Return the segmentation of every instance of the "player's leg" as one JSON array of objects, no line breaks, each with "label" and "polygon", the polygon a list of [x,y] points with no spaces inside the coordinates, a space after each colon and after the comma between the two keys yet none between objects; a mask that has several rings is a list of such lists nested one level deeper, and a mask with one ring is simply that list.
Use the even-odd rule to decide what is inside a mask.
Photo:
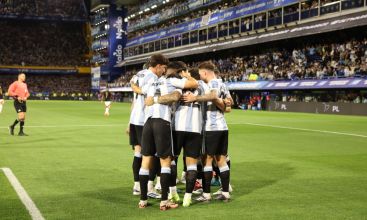
[{"label": "player's leg", "polygon": [[109,116],[109,112],[111,107],[111,102],[110,101],[106,101],[105,104],[105,111],[104,115],[107,116]]},{"label": "player's leg", "polygon": [[171,130],[171,124],[168,122],[161,119],[155,119],[154,121],[153,128],[155,140],[155,143],[157,154],[160,158],[161,168],[161,177],[160,177],[162,192],[160,207],[161,210],[166,210],[172,208],[177,208],[178,204],[173,203],[168,200],[168,195],[169,187],[171,179],[171,161],[173,154],[173,150]]},{"label": "player's leg", "polygon": [[183,171],[181,175],[180,182],[186,184],[186,175],[187,169],[186,158],[187,157],[183,156]]},{"label": "player's leg", "polygon": [[148,187],[147,187],[149,179],[149,174],[152,157],[155,155],[155,145],[154,140],[152,123],[152,119],[148,119],[148,120],[145,124],[142,133],[142,146],[141,153],[143,156],[141,166],[139,173],[139,178],[141,194],[140,197],[139,208],[144,208],[147,206],[148,192]]},{"label": "player's leg", "polygon": [[225,201],[228,201],[230,198],[229,190],[230,174],[230,169],[227,163],[228,146],[228,131],[223,131],[221,137],[221,143],[220,141],[221,148],[218,149],[216,157],[217,162],[220,172],[220,176],[222,184],[222,194],[218,195],[217,199]]},{"label": "player's leg", "polygon": [[171,162],[171,176],[169,188],[169,199],[175,202],[179,202],[180,200],[180,198],[177,192],[177,166],[178,156],[174,156]]},{"label": "player's leg", "polygon": [[0,99],[0,113],[2,113],[4,102],[4,100],[2,99]]},{"label": "player's leg", "polygon": [[20,136],[28,136],[24,133],[24,129],[26,114],[26,112],[21,112],[18,114],[18,118],[20,122],[19,125],[20,123],[20,130],[18,134]]},{"label": "player's leg", "polygon": [[154,180],[160,171],[161,167],[160,164],[160,160],[157,156],[153,156],[152,159],[151,164],[150,168],[151,166],[150,172],[148,184],[148,197],[156,199],[160,199],[161,197],[161,196],[154,188]]},{"label": "player's leg", "polygon": [[17,118],[12,125],[9,126],[9,131],[10,135],[14,135],[14,129],[16,125],[20,122],[19,119],[19,113],[23,112],[22,111],[22,107],[21,109],[20,102],[18,100],[14,100],[14,106],[15,110],[17,113]]},{"label": "player's leg", "polygon": [[185,136],[184,149],[184,153],[186,156],[187,171],[186,172],[186,190],[185,195],[183,201],[183,206],[186,207],[190,206],[192,194],[194,189],[197,177],[197,167],[198,159],[200,155],[202,140],[201,134],[188,132],[186,138]]},{"label": "player's leg", "polygon": [[141,166],[142,161],[141,146],[142,126],[138,126],[131,124],[129,126],[129,131],[130,145],[133,146],[134,154],[132,165],[133,174],[134,178],[133,195],[140,195],[140,190],[139,173]]},{"label": "player's leg", "polygon": [[161,180],[162,194],[160,206],[160,209],[164,211],[165,210],[178,207],[178,204],[170,202],[168,199],[169,184],[171,180],[171,157],[167,156],[169,157],[162,157],[160,158],[161,164]]}]

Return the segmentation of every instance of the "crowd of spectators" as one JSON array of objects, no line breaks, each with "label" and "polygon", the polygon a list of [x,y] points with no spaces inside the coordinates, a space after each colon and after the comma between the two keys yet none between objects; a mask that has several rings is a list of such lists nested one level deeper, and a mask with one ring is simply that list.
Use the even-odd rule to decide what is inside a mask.
[{"label": "crowd of spectators", "polygon": [[84,55],[88,53],[89,47],[83,32],[83,26],[79,23],[59,23],[24,21],[0,21],[0,31],[1,35],[0,48],[0,65],[28,65],[39,66],[82,66],[88,63]]},{"label": "crowd of spectators", "polygon": [[[350,40],[340,43],[330,43],[310,45],[306,44],[292,50],[283,48],[263,49],[268,52],[254,53],[250,55],[238,56],[224,58],[210,59],[217,66],[220,78],[225,82],[251,81],[270,80],[291,80],[336,78],[347,77],[367,77],[367,38],[359,40]],[[110,85],[114,87],[129,86],[129,80],[139,69],[130,69],[122,76]],[[195,67],[201,62],[189,62],[188,65],[191,68]]]},{"label": "crowd of spectators", "polygon": [[[226,82],[266,80],[289,80],[312,79],[321,79],[333,77],[344,77],[367,76],[367,37],[363,40],[350,40],[343,43],[309,45],[291,50],[282,49],[284,50],[272,49],[265,53],[250,55],[246,56],[212,60],[217,66],[220,73],[219,77]],[[196,66],[198,63],[192,63],[191,66]]]},{"label": "crowd of spectators", "polygon": [[61,1],[55,0],[0,0],[0,15],[5,15],[28,16],[47,16],[67,18],[87,18],[87,12],[83,0],[65,0]]},{"label": "crowd of spectators", "polygon": [[[46,75],[30,74],[26,74],[26,81],[28,88],[30,92],[33,96],[37,96],[39,94],[47,94],[50,96],[56,96],[60,97],[65,96],[70,96],[80,94],[90,94],[91,88],[91,80],[89,75]],[[1,74],[1,80],[2,88],[7,91],[9,85],[17,79],[17,75],[11,74]]]},{"label": "crowd of spectators", "polygon": [[[236,6],[248,0],[239,0],[229,1],[225,0],[208,6],[197,10],[188,10],[188,8],[187,1],[183,0],[181,1],[175,1],[173,5],[168,4],[164,7],[159,12],[155,11],[146,14],[138,15],[128,21],[128,38],[130,39],[136,37],[142,36],[148,33],[152,32],[172,26],[178,24],[189,21],[193,19],[205,16],[209,16],[214,13],[219,12],[228,8]],[[142,25],[154,16],[158,16],[162,18],[160,22],[154,25]]]}]

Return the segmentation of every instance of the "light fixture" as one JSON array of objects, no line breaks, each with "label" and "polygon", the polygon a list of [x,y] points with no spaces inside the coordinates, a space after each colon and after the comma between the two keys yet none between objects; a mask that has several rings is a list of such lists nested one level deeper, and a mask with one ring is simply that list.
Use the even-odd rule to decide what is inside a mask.
[{"label": "light fixture", "polygon": [[140,11],[139,14],[142,14],[143,12],[144,11]]}]

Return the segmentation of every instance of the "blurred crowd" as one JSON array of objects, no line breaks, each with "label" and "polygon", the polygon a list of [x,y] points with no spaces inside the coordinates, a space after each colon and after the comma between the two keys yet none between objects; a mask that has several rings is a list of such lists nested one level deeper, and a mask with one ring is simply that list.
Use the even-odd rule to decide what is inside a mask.
[{"label": "blurred crowd", "polygon": [[[26,74],[26,82],[29,90],[31,94],[42,93],[55,94],[58,96],[63,96],[61,95],[67,96],[80,93],[83,94],[87,93],[89,94],[91,90],[91,83],[89,75],[46,75]],[[5,92],[7,90],[9,85],[17,79],[17,75],[11,74],[1,74],[1,85]]]},{"label": "blurred crowd", "polygon": [[[351,39],[341,43],[336,43],[307,45],[307,44],[291,50],[275,48],[261,50],[268,52],[255,53],[251,53],[251,55],[237,56],[225,58],[218,55],[218,59],[210,59],[217,67],[219,72],[218,76],[225,82],[251,81],[270,80],[291,80],[314,79],[342,78],[349,77],[367,77],[367,37],[362,40],[357,40]],[[141,69],[128,69],[120,78],[118,78],[115,82],[111,83],[111,87],[128,87],[130,78]],[[187,63],[190,68],[196,67],[200,62]]]},{"label": "blurred crowd", "polygon": [[29,16],[53,16],[67,18],[87,18],[87,12],[83,0],[65,0],[61,1],[55,0],[0,0],[0,15],[6,15]]},{"label": "blurred crowd", "polygon": [[78,23],[57,23],[25,21],[0,21],[0,30],[1,34],[0,49],[0,65],[12,65],[55,66],[83,66],[89,63],[84,55],[87,54],[89,49],[83,31],[83,25]]}]

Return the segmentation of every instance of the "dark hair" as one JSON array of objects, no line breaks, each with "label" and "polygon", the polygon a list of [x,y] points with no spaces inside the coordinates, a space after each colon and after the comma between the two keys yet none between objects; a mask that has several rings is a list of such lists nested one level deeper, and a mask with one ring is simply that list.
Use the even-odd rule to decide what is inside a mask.
[{"label": "dark hair", "polygon": [[193,68],[189,70],[191,77],[192,77],[197,80],[200,80],[200,77],[198,68]]},{"label": "dark hair", "polygon": [[149,66],[151,67],[155,67],[160,64],[161,65],[167,65],[169,62],[168,57],[167,59],[164,55],[160,54],[156,54],[152,55],[149,61],[147,62],[149,62]]},{"label": "dark hair", "polygon": [[167,66],[167,69],[174,69],[178,71],[176,72],[179,72],[183,70],[187,70],[187,67],[185,63],[181,61],[171,61],[173,62],[169,62]]},{"label": "dark hair", "polygon": [[184,62],[180,61],[171,61],[173,62],[169,62],[168,66],[167,64],[167,69],[171,69],[175,70],[175,73],[168,76],[169,79],[171,77],[180,78],[178,79],[182,78],[180,74],[182,72],[180,71],[185,71],[187,70],[187,66]]},{"label": "dark hair", "polygon": [[207,61],[200,63],[198,67],[198,69],[204,69],[209,70],[214,72],[216,68],[214,64],[210,61]]}]

